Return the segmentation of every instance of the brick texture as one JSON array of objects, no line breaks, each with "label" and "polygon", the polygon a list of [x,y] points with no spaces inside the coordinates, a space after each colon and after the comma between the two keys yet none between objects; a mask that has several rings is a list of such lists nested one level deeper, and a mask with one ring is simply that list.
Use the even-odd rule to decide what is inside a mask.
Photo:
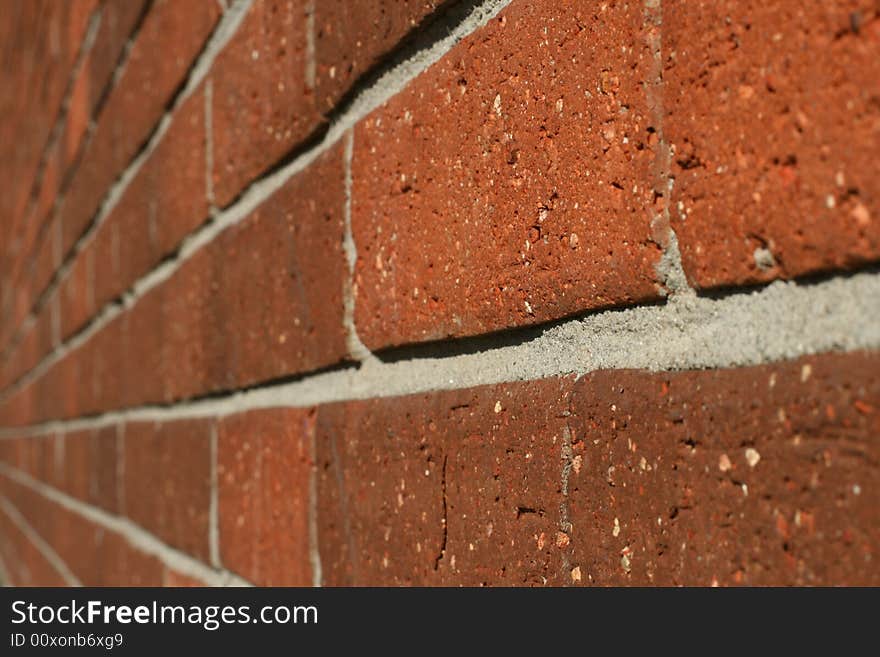
[{"label": "brick texture", "polygon": [[876,157],[880,144],[880,8],[875,0],[813,2],[485,0],[203,0],[6,0],[0,15],[0,252],[0,569],[14,586],[162,586],[550,586],[879,585],[880,515],[880,350],[875,329],[880,243]]},{"label": "brick texture", "polygon": [[880,19],[876,3],[866,0],[800,4],[749,2],[701,2],[664,4],[665,71],[668,138],[674,147],[672,215],[689,281],[702,288],[736,285],[857,266],[880,259],[880,191],[872,171],[880,138],[880,58]]},{"label": "brick texture", "polygon": [[[256,584],[270,586],[308,586],[313,583],[309,555],[309,515],[308,502],[314,428],[314,415],[308,411],[296,409],[270,409],[241,414],[224,419],[219,426],[218,453],[218,498],[220,559],[223,564]],[[285,503],[278,505],[278,498],[286,498]]]},{"label": "brick texture", "polygon": [[517,2],[481,31],[466,39],[411,85],[367,118],[354,132],[352,226],[358,248],[356,324],[363,340],[370,348],[480,333],[544,321],[595,308],[656,298],[658,291],[654,266],[661,252],[653,241],[649,212],[653,192],[651,115],[642,83],[650,74],[652,59],[642,34],[642,7],[614,2],[595,15],[579,2],[555,7]]}]

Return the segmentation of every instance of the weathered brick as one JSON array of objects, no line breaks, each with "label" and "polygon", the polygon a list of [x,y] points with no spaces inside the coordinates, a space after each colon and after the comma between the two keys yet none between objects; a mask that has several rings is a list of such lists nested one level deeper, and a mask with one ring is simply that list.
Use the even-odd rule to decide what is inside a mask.
[{"label": "weathered brick", "polygon": [[728,1],[675,3],[663,6],[666,100],[666,134],[674,149],[672,172],[675,180],[671,211],[689,281],[699,288],[746,284],[862,265],[880,259],[880,185],[873,172],[880,141],[880,20],[876,3],[870,0],[838,0],[820,3],[776,3]]},{"label": "weathered brick", "polygon": [[654,374],[639,372],[599,372],[583,378],[577,385],[572,406],[575,437],[567,503],[572,524],[570,566],[579,569],[580,584],[632,585],[787,584],[877,584],[877,571],[868,567],[880,546],[880,519],[875,495],[880,483],[876,467],[880,421],[880,385],[875,374],[880,363],[878,354],[854,354],[806,358],[795,362],[732,370]]},{"label": "weathered brick", "polygon": [[325,585],[532,584],[559,584],[562,551],[557,545],[560,517],[562,470],[571,380],[566,379],[502,385],[397,398],[347,402],[319,408],[316,437],[318,478],[318,531]]},{"label": "weathered brick", "polygon": [[589,309],[648,300],[658,297],[655,266],[660,252],[652,234],[649,208],[653,197],[654,128],[643,85],[650,73],[653,58],[642,32],[642,6],[608,2],[598,12],[579,3],[516,3],[460,45],[357,126],[354,137],[352,227],[358,250],[356,321],[362,340],[372,348],[493,331],[558,318]]},{"label": "weathered brick", "polygon": [[[68,251],[92,220],[112,183],[130,163],[157,125],[169,102],[184,80],[192,64],[218,20],[220,8],[217,3],[181,3],[168,0],[159,0],[152,5],[134,44],[122,74],[100,114],[92,141],[73,177],[63,210],[64,227],[63,252]],[[154,57],[161,50],[163,57]]]},{"label": "weathered brick", "polygon": [[202,559],[209,559],[209,518],[211,491],[211,442],[212,422],[208,420],[183,420],[158,424],[145,422],[129,423],[125,426],[123,474],[125,515],[169,544]]},{"label": "weathered brick", "polygon": [[360,3],[354,12],[348,0],[323,0],[315,4],[315,93],[320,111],[327,112],[331,111],[359,77],[373,67],[425,18],[444,4],[444,0],[369,0]]},{"label": "weathered brick", "polygon": [[214,191],[217,204],[222,207],[234,200],[247,185],[315,130],[320,121],[311,90],[306,85],[307,54],[306,49],[306,0],[254,0],[234,36],[216,59],[212,68],[213,96]]},{"label": "weathered brick", "polygon": [[276,586],[308,586],[313,583],[309,555],[309,485],[312,466],[312,445],[314,429],[314,412],[307,409],[268,409],[227,416],[218,425],[218,495],[220,558],[223,565],[257,585]]}]

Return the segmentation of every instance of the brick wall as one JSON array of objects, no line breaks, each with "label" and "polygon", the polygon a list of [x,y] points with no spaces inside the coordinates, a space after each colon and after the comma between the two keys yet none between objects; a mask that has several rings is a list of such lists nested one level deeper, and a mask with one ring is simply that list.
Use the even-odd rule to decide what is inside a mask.
[{"label": "brick wall", "polygon": [[880,271],[880,4],[875,0],[783,1],[393,0],[15,0],[0,19],[3,89],[0,111],[0,572],[16,585],[301,585],[880,584]]}]

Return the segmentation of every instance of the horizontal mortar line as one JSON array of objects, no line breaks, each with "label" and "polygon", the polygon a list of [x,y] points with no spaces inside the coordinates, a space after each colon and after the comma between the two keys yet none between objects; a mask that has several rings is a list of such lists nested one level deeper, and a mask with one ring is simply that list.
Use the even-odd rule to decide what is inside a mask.
[{"label": "horizontal mortar line", "polygon": [[81,587],[82,584],[59,555],[38,533],[27,521],[20,511],[4,496],[0,495],[0,507],[6,514],[19,528],[26,537],[51,565],[64,580],[68,586]]},{"label": "horizontal mortar line", "polygon": [[[358,367],[331,370],[280,383],[165,405],[144,405],[83,418],[50,421],[22,427],[0,429],[0,439],[47,436],[59,432],[85,430],[123,422],[151,421],[160,422],[199,417],[221,417],[259,408],[304,407],[352,400],[382,398],[587,373],[599,370],[634,369],[654,372],[751,366],[790,360],[804,355],[880,349],[880,272],[870,271],[815,282],[777,281],[765,287],[717,297],[679,296],[662,305],[608,310],[542,327],[522,327],[513,334],[535,336],[513,343],[509,335],[481,337],[411,348],[412,357],[396,360],[371,360]],[[464,341],[479,347],[461,353]]]},{"label": "horizontal mortar line", "polygon": [[77,258],[89,244],[100,227],[115,208],[129,186],[145,163],[160,144],[172,121],[172,117],[207,75],[217,55],[236,32],[252,0],[238,0],[237,4],[225,13],[191,68],[185,82],[172,100],[152,131],[145,145],[141,147],[135,157],[111,186],[100,203],[96,215],[65,257],[63,263],[54,274],[49,284],[40,294],[3,355],[8,356],[26,334],[37,322],[38,316],[61,284],[65,281]]},{"label": "horizontal mortar line", "polygon": [[[128,63],[132,44],[139,34],[145,19],[152,7],[153,0],[149,0],[144,6],[118,58],[111,78],[99,94],[99,98],[89,119],[80,144],[72,161],[65,171],[58,188],[58,192],[48,214],[41,223],[36,237],[27,256],[31,259],[37,254],[39,247],[46,238],[51,225],[50,219],[60,211],[68,188],[78,169],[94,135],[96,120],[103,110],[112,90]],[[58,275],[55,271],[49,284],[32,304],[31,309],[2,353],[2,359],[5,360],[19,344],[24,335],[36,321],[36,317],[47,299],[47,292]],[[31,270],[36,265],[32,262],[28,266]]]},{"label": "horizontal mortar line", "polygon": [[254,586],[249,582],[230,571],[214,569],[184,552],[170,546],[128,519],[111,514],[102,509],[72,497],[27,474],[0,462],[0,473],[10,479],[33,490],[49,500],[72,512],[121,536],[133,547],[142,552],[156,557],[166,566],[181,574],[198,579],[211,586]]},{"label": "horizontal mortar line", "polygon": [[[317,144],[282,167],[251,183],[235,202],[186,237],[177,251],[150,272],[139,279],[122,296],[122,305],[117,301],[110,302],[84,327],[71,338],[44,357],[37,366],[0,393],[0,404],[37,378],[67,353],[86,342],[124,309],[132,306],[150,290],[169,278],[197,251],[211,242],[226,229],[239,223],[295,175],[306,169],[314,160],[337,144],[350,129],[377,107],[401,91],[407,84],[437,61],[461,40],[484,25],[509,4],[512,0],[487,0],[474,8],[463,21],[430,46],[398,64],[360,92],[330,125],[324,136]],[[127,185],[135,174],[126,173],[118,183]],[[116,200],[123,194],[124,187],[116,190]],[[103,213],[96,225],[109,213],[110,209]]]}]

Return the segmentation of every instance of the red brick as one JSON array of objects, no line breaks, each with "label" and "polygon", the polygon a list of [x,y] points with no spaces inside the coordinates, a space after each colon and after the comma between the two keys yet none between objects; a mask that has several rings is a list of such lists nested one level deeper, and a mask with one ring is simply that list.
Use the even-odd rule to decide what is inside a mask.
[{"label": "red brick", "polygon": [[[62,471],[53,485],[71,496],[116,514],[119,510],[119,441],[116,425],[110,425],[99,429],[90,429],[66,433],[63,438],[61,455],[63,467]],[[52,447],[51,443],[46,442],[46,447]]]},{"label": "red brick", "polygon": [[[99,115],[95,134],[70,184],[71,190],[63,209],[64,224],[63,251],[68,251],[92,220],[111,185],[131,162],[157,125],[170,101],[180,86],[219,18],[219,4],[210,2],[186,3],[159,0],[152,5],[135,42],[121,76]],[[154,56],[161,51],[163,57]]]},{"label": "red brick", "polygon": [[67,582],[56,569],[52,563],[46,558],[0,504],[0,555],[13,580],[4,584],[18,586],[66,586]]},{"label": "red brick", "polygon": [[504,385],[379,400],[346,402],[319,408],[316,434],[318,478],[318,531],[325,585],[532,584],[559,584],[562,552],[556,544],[560,523],[562,457],[571,380],[563,379]]},{"label": "red brick", "polygon": [[516,2],[484,28],[469,37],[356,127],[354,139],[352,225],[358,251],[356,320],[361,339],[371,348],[481,333],[550,320],[586,310],[653,299],[659,295],[654,266],[661,251],[653,241],[649,211],[653,194],[653,128],[643,83],[650,75],[652,56],[642,33],[642,5],[607,3],[598,12],[579,3],[540,3]]},{"label": "red brick", "polygon": [[123,475],[124,491],[124,514],[167,543],[201,559],[209,559],[209,516],[211,493],[211,442],[212,422],[208,420],[184,420],[159,424],[147,423],[130,423],[125,426]]},{"label": "red brick", "polygon": [[880,184],[873,173],[880,142],[880,57],[880,19],[876,3],[869,0],[841,0],[819,3],[774,3],[726,0],[721,2],[674,3],[663,7],[666,97],[666,133],[674,147],[672,216],[688,278],[698,288],[745,284],[857,266],[880,259]]},{"label": "red brick", "polygon": [[109,0],[102,4],[100,20],[91,49],[87,52],[80,69],[71,86],[66,117],[59,136],[47,153],[37,201],[37,223],[41,224],[50,213],[66,176],[76,161],[82,147],[89,123],[97,111],[100,102],[105,96],[123,50],[144,8],[147,0]]},{"label": "red brick", "polygon": [[372,68],[426,17],[443,4],[443,0],[370,0],[359,3],[356,11],[352,11],[349,0],[322,0],[315,4],[315,45],[316,68],[315,92],[319,109],[324,112],[332,110],[360,76]]},{"label": "red brick", "polygon": [[241,222],[229,228],[193,256],[163,285],[164,363],[168,370],[167,400],[238,387],[334,364],[346,356],[342,295],[345,264],[342,248],[344,190],[341,151],[338,147],[317,159],[307,170],[295,176]]},{"label": "red brick", "polygon": [[84,326],[94,314],[96,310],[94,299],[94,274],[96,254],[93,249],[87,247],[76,257],[66,275],[59,283],[61,340],[65,341]]},{"label": "red brick", "polygon": [[234,36],[216,59],[212,68],[213,98],[214,192],[218,206],[227,206],[252,181],[316,129],[320,121],[312,93],[306,86],[306,0],[254,0]]},{"label": "red brick", "polygon": [[180,573],[170,568],[166,567],[164,573],[163,586],[168,587],[205,587],[209,585],[205,582],[192,576]]},{"label": "red brick", "polygon": [[733,370],[655,374],[636,372],[601,372],[582,378],[574,394],[575,455],[581,465],[571,469],[568,508],[573,525],[570,565],[580,569],[581,584],[628,585],[707,585],[711,584],[780,585],[877,584],[877,570],[869,568],[880,546],[880,516],[878,512],[877,436],[880,429],[880,385],[876,376],[880,355],[858,354],[806,358],[796,362]]},{"label": "red brick", "polygon": [[161,586],[165,569],[156,557],[144,553],[135,548],[124,538],[50,501],[36,492],[5,477],[0,475],[0,490],[17,508],[26,510],[23,514],[37,532],[53,548],[74,574],[86,586]]},{"label": "red brick", "polygon": [[133,346],[130,352],[127,341],[128,313],[115,317],[83,346],[87,349],[91,348],[90,358],[91,366],[88,378],[83,379],[81,383],[81,392],[83,396],[82,411],[86,414],[95,414],[121,406],[126,398],[127,388],[126,377],[131,367],[133,383],[138,380],[134,378],[134,373],[147,371],[150,364],[148,356],[137,347]]},{"label": "red brick", "polygon": [[99,228],[95,237],[96,263],[96,298],[99,307],[117,297],[179,247],[182,240],[207,218],[206,173],[205,98],[200,88],[188,98],[175,114],[166,133],[125,191],[119,202]]},{"label": "red brick", "polygon": [[43,153],[54,125],[91,17],[96,4],[95,0],[71,3],[63,3],[30,0],[5,6],[5,23],[12,30],[3,41],[12,48],[5,58],[7,71],[15,73],[5,75],[4,86],[9,92],[9,99],[0,106],[5,133],[2,143],[15,143],[16,147],[4,159],[4,180],[16,182],[4,187],[1,195],[3,215],[15,223],[20,220],[26,208]]},{"label": "red brick", "polygon": [[223,565],[257,585],[274,586],[308,586],[313,583],[309,557],[309,484],[312,467],[311,453],[314,429],[314,411],[299,409],[270,409],[249,412],[224,418],[219,425],[218,458],[218,492],[220,559]]}]

